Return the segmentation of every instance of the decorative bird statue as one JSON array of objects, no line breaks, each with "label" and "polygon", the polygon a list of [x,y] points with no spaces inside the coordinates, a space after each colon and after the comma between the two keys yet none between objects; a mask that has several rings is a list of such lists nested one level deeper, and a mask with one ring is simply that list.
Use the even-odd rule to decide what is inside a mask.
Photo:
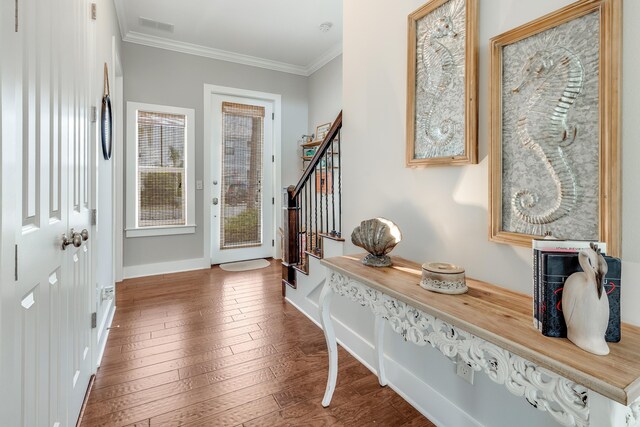
[{"label": "decorative bird statue", "polygon": [[580,265],[584,272],[573,273],[565,282],[562,297],[562,308],[567,327],[567,336],[569,340],[584,350],[597,355],[605,355],[609,354],[609,348],[605,340],[605,336],[609,320],[609,304],[608,297],[604,289],[604,281],[608,268],[607,264],[596,245],[592,243],[590,249],[580,251],[578,256]]}]

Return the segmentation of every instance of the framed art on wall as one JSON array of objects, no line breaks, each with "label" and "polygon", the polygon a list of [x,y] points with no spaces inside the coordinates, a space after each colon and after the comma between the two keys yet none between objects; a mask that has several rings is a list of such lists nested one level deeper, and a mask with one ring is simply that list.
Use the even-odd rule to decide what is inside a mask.
[{"label": "framed art on wall", "polygon": [[316,128],[316,141],[323,141],[326,136],[331,128],[332,124],[331,122],[320,125],[319,124]]},{"label": "framed art on wall", "polygon": [[431,0],[408,17],[407,133],[406,160],[408,166],[455,164],[477,164],[477,0]]},{"label": "framed art on wall", "polygon": [[621,0],[581,0],[564,8],[493,38],[490,43],[491,57],[491,127],[490,179],[491,183],[491,240],[530,247],[532,238],[548,235],[564,239],[606,241],[611,255],[618,256],[620,250],[619,127],[620,44]]}]

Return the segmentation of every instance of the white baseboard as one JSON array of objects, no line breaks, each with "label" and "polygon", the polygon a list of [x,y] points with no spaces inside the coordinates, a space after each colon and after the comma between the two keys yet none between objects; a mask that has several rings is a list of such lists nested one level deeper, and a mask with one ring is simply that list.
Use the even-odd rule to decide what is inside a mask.
[{"label": "white baseboard", "polygon": [[98,331],[98,340],[97,338],[98,351],[96,359],[96,366],[99,367],[105,350],[108,337],[109,333],[109,329],[112,323],[115,313],[116,308],[114,300],[109,300],[108,304],[107,313],[103,318],[103,320]]},{"label": "white baseboard", "polygon": [[126,279],[164,274],[174,273],[188,271],[210,268],[210,260],[207,258],[202,258],[198,259],[190,259],[175,261],[142,265],[126,266],[124,268],[124,278]]},{"label": "white baseboard", "polygon": [[[482,427],[482,424],[461,409],[429,385],[413,374],[396,361],[385,355],[385,367],[389,386],[417,410],[437,426],[442,427]],[[368,361],[365,354],[374,355],[373,345],[340,321],[333,318],[334,327],[338,343],[348,352],[372,372],[377,375],[373,362]],[[287,297],[286,301],[295,307],[315,324],[322,329],[321,324],[312,316]],[[308,301],[313,305],[317,307],[315,303]]]}]

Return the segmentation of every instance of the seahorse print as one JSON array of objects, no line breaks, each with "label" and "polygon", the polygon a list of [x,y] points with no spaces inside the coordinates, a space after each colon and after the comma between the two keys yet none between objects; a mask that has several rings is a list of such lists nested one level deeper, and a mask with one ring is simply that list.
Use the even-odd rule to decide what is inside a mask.
[{"label": "seahorse print", "polygon": [[462,124],[464,107],[464,85],[465,29],[465,0],[451,0],[429,15],[419,26],[417,45],[416,125],[416,157],[421,158],[431,158],[462,154],[464,150],[464,128]]},{"label": "seahorse print", "polygon": [[568,49],[561,47],[550,47],[543,50],[538,50],[524,65],[520,84],[512,89],[512,93],[518,93],[528,85],[535,85],[527,100],[522,103],[516,126],[516,136],[523,147],[534,152],[549,173],[555,186],[555,197],[549,207],[538,207],[540,198],[538,194],[527,189],[517,190],[512,194],[511,207],[514,215],[521,223],[522,233],[544,235],[547,226],[565,216],[575,208],[578,198],[576,175],[565,153],[565,149],[575,141],[579,131],[577,126],[568,122],[569,113],[582,90],[584,82],[584,69],[579,57]]},{"label": "seahorse print", "polygon": [[445,90],[451,86],[453,82],[452,76],[455,65],[453,54],[440,40],[448,37],[452,38],[456,36],[451,17],[445,16],[437,20],[434,31],[426,34],[421,41],[422,60],[426,70],[428,70],[422,89],[427,100],[427,107],[425,112],[421,114],[420,130],[424,133],[427,144],[437,146],[445,146],[451,142],[457,125],[451,118],[446,118],[439,123],[434,123],[434,115],[437,105],[441,102]]}]

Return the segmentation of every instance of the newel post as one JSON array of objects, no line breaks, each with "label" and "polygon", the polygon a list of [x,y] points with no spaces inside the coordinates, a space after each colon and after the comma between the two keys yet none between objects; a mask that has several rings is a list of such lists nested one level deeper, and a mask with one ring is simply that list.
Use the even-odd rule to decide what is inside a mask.
[{"label": "newel post", "polygon": [[282,294],[285,295],[286,285],[296,288],[295,277],[295,271],[293,266],[299,263],[298,231],[298,212],[299,208],[297,204],[297,200],[294,196],[295,188],[293,185],[283,189],[283,233],[282,276]]}]

